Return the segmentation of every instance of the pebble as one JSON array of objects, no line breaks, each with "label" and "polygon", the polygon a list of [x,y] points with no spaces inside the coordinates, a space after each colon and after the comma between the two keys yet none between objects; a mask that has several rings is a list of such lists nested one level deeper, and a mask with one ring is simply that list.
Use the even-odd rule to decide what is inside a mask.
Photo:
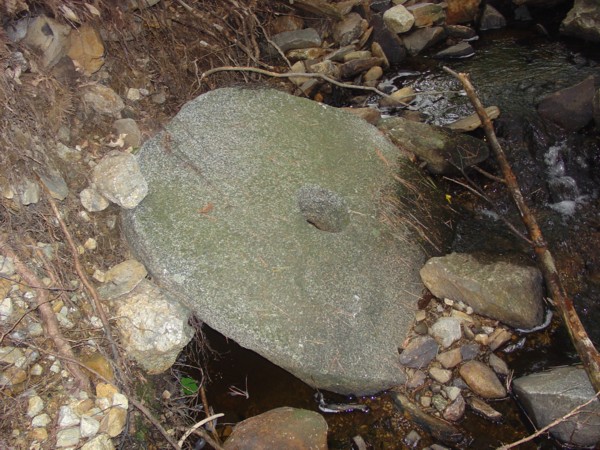
[{"label": "pebble", "polygon": [[480,346],[477,344],[473,343],[471,344],[466,344],[460,347],[460,349],[461,355],[463,360],[471,360],[478,356],[480,352]]},{"label": "pebble", "polygon": [[87,415],[83,415],[81,418],[80,427],[80,434],[82,438],[87,438],[95,436],[98,432],[100,427],[100,422],[97,420]]},{"label": "pebble", "polygon": [[40,364],[36,364],[34,365],[33,365],[30,371],[30,374],[33,376],[41,376],[43,372],[43,368]]},{"label": "pebble", "polygon": [[449,370],[439,368],[435,367],[430,367],[429,372],[430,376],[436,381],[443,384],[447,383],[451,378],[453,373]]},{"label": "pebble", "polygon": [[69,405],[65,405],[60,407],[58,418],[58,426],[62,428],[71,427],[80,424],[80,419],[74,411],[73,411]]},{"label": "pebble", "polygon": [[438,351],[439,346],[434,339],[429,336],[418,336],[409,343],[409,344],[400,355],[400,363],[406,367],[419,368],[427,366],[436,355]]},{"label": "pebble", "polygon": [[12,300],[11,298],[5,298],[0,301],[0,321],[7,321],[13,313],[14,309],[13,305]]},{"label": "pebble", "polygon": [[10,277],[15,274],[15,269],[14,264],[12,258],[7,257],[0,255],[0,275],[1,275],[5,277]]},{"label": "pebble", "polygon": [[427,378],[425,373],[421,370],[416,370],[413,374],[409,379],[406,385],[407,389],[413,389],[417,388],[421,386],[425,383],[426,379]]},{"label": "pebble", "polygon": [[443,412],[443,419],[454,422],[460,420],[464,416],[465,408],[465,401],[463,397],[459,395]]},{"label": "pebble", "polygon": [[508,375],[510,371],[508,366],[505,361],[493,353],[491,353],[489,357],[488,362],[489,366],[499,375],[506,376]]},{"label": "pebble", "polygon": [[432,397],[432,406],[437,410],[440,412],[444,411],[448,404],[447,400],[441,395],[437,394]]},{"label": "pebble", "polygon": [[27,416],[32,418],[38,415],[42,411],[44,407],[44,403],[42,399],[37,395],[33,395],[35,396],[30,397],[28,401],[28,403]]},{"label": "pebble", "polygon": [[52,421],[47,413],[43,413],[43,414],[38,415],[33,418],[31,424],[32,427],[45,427]]},{"label": "pebble", "polygon": [[459,370],[461,376],[474,393],[484,398],[502,398],[506,396],[506,390],[493,371],[486,365],[481,362],[473,360],[462,365]]},{"label": "pebble", "polygon": [[411,430],[404,438],[404,442],[407,446],[412,447],[416,447],[421,438],[421,437],[415,430]]},{"label": "pebble", "polygon": [[122,432],[126,422],[127,418],[127,410],[119,407],[112,407],[109,411],[101,421],[100,429],[110,437],[116,437]]},{"label": "pebble", "polygon": [[81,437],[79,428],[69,428],[58,431],[56,441],[56,448],[74,447],[78,445]]},{"label": "pebble", "polygon": [[443,348],[447,348],[462,338],[461,322],[460,319],[453,317],[440,317],[432,326],[430,330],[431,335],[440,343]]},{"label": "pebble", "polygon": [[444,386],[443,390],[446,394],[449,400],[452,401],[456,400],[460,394],[462,390],[458,387],[454,386]]},{"label": "pebble", "polygon": [[115,448],[109,436],[105,434],[100,434],[89,441],[81,447],[81,450],[114,450]]},{"label": "pebble", "polygon": [[429,408],[431,406],[432,402],[432,397],[430,396],[422,396],[420,400],[421,405],[425,408]]},{"label": "pebble", "polygon": [[456,367],[457,365],[461,363],[463,359],[460,347],[441,353],[436,356],[437,361],[441,363],[444,368],[448,369]]},{"label": "pebble", "polygon": [[492,332],[489,337],[489,341],[488,345],[491,350],[494,351],[509,341],[512,337],[512,333],[504,328],[498,328]]},{"label": "pebble", "polygon": [[472,397],[468,399],[468,405],[473,411],[489,420],[494,422],[498,422],[502,420],[502,414],[493,408],[482,400],[476,397]]}]

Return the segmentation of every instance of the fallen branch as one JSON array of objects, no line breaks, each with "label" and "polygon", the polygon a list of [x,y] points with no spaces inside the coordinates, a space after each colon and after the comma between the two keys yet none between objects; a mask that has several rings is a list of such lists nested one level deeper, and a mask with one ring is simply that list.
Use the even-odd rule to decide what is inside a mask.
[{"label": "fallen branch", "polygon": [[[224,416],[224,413],[218,413],[205,418],[191,427],[182,437],[178,442],[178,445],[181,447],[189,435],[197,431],[197,429],[204,425],[204,424],[209,423],[213,420]],[[222,447],[214,441],[208,443],[212,446],[217,450],[222,450]],[[209,437],[207,436],[203,435],[204,438]],[[208,438],[212,441],[212,439]]]},{"label": "fallen branch", "polygon": [[525,201],[514,173],[495,134],[491,121],[474,88],[469,79],[468,74],[456,72],[444,66],[445,71],[459,80],[462,84],[481,121],[490,147],[493,152],[502,171],[505,182],[527,228],[548,290],[569,333],[571,340],[581,359],[595,392],[600,392],[600,355],[594,346],[581,322],[577,313],[561,282],[553,256],[549,249],[536,220]]}]

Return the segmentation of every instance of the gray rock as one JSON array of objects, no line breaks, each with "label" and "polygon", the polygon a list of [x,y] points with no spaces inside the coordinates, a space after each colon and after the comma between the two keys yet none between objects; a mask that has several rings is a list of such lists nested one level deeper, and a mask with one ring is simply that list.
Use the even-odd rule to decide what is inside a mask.
[{"label": "gray rock", "polygon": [[55,170],[48,169],[44,171],[40,170],[36,170],[36,172],[40,178],[41,181],[49,192],[52,198],[62,201],[68,196],[69,190],[67,185],[64,179],[60,173]]},{"label": "gray rock", "polygon": [[40,188],[39,184],[28,179],[24,179],[17,188],[19,195],[20,200],[23,205],[27,205],[34,204],[38,203],[40,198]]},{"label": "gray rock", "polygon": [[431,367],[429,371],[431,378],[438,382],[442,384],[446,383],[450,380],[452,376],[452,372],[450,370],[438,368],[436,367]]},{"label": "gray rock", "polygon": [[345,63],[340,66],[340,78],[345,79],[351,78],[359,74],[368,70],[372,67],[381,65],[383,62],[381,58],[374,57],[370,58],[351,60]]},{"label": "gray rock", "polygon": [[405,8],[414,16],[414,27],[417,28],[431,27],[444,21],[445,15],[444,8],[440,4],[424,2],[411,5]]},{"label": "gray rock", "polygon": [[107,115],[119,118],[124,107],[125,106],[123,100],[109,87],[98,84],[93,84],[85,87],[83,90],[82,98],[86,105],[87,105],[100,115]]},{"label": "gray rock", "polygon": [[593,108],[592,104],[595,91],[595,85],[594,76],[590,76],[581,82],[573,86],[561,90],[547,96],[541,100],[537,106],[538,115],[545,119],[555,123],[567,131],[577,131],[587,125],[593,119]]},{"label": "gray rock", "polygon": [[477,414],[482,416],[491,421],[496,422],[502,421],[503,415],[488,404],[482,400],[477,397],[470,397],[467,401],[470,408]]},{"label": "gray rock", "polygon": [[290,50],[315,47],[320,47],[322,42],[321,38],[316,30],[312,28],[306,28],[306,29],[283,32],[272,36],[271,39],[284,53]]},{"label": "gray rock", "polygon": [[447,348],[462,338],[461,324],[461,320],[455,317],[441,317],[430,327],[430,334],[441,344],[442,348]]},{"label": "gray rock", "polygon": [[572,8],[562,22],[559,30],[563,34],[576,37],[593,42],[600,42],[600,6],[596,0],[575,0]]},{"label": "gray rock", "polygon": [[443,27],[428,27],[426,28],[419,28],[401,37],[403,44],[410,55],[416,55],[428,48],[442,41],[445,37],[446,33]]},{"label": "gray rock", "polygon": [[135,260],[127,260],[110,268],[106,273],[104,277],[104,284],[98,289],[98,293],[102,299],[110,300],[130,292],[147,276],[147,270],[142,264]]},{"label": "gray rock", "polygon": [[440,127],[434,126],[397,117],[380,120],[378,127],[386,133],[391,140],[401,147],[413,153],[427,163],[427,169],[434,174],[450,174],[459,172],[459,169],[464,169],[484,161],[489,155],[489,150],[483,141],[470,136],[465,135]]},{"label": "gray rock", "polygon": [[489,365],[498,375],[507,376],[510,372],[508,365],[501,358],[496,355],[492,353],[489,357],[488,362]]},{"label": "gray rock", "polygon": [[115,448],[109,436],[105,434],[100,434],[89,441],[82,446],[80,450],[114,450]]},{"label": "gray rock", "polygon": [[537,268],[519,266],[506,262],[497,262],[489,263],[483,262],[468,254],[453,253],[442,257],[431,258],[421,270],[421,277],[428,288],[437,298],[448,298],[468,304],[479,314],[493,318],[513,327],[524,329],[529,329],[541,324],[543,320],[542,275]]},{"label": "gray rock", "polygon": [[[179,295],[201,320],[243,346],[253,350],[312,385],[342,393],[372,393],[405,381],[405,375],[398,370],[397,348],[406,338],[417,305],[408,293],[421,293],[415,268],[424,257],[417,234],[393,224],[396,210],[381,194],[400,188],[409,199],[413,195],[394,183],[389,164],[397,164],[404,178],[419,186],[419,202],[410,206],[411,213],[427,220],[416,207],[442,206],[433,202],[418,171],[374,127],[343,111],[273,90],[231,88],[212,91],[187,104],[167,127],[171,151],[164,150],[164,133],[145,143],[139,154],[141,169],[149,182],[150,194],[136,209],[124,214],[124,230],[135,253],[161,285]],[[351,222],[340,232],[323,231],[308,222],[298,203],[299,190],[308,185],[322,187],[345,201]],[[428,222],[427,237],[440,231],[439,211],[432,215],[437,223]],[[331,216],[340,219],[341,204],[330,199],[327,206],[335,209]],[[382,222],[385,210],[389,220]]]},{"label": "gray rock", "polygon": [[486,4],[483,9],[479,22],[479,30],[482,31],[494,29],[498,29],[506,27],[506,20],[502,14],[498,10],[492,6],[488,4]]},{"label": "gray rock", "polygon": [[15,270],[14,263],[12,258],[1,255],[0,256],[0,274],[4,277],[10,277],[15,274]]},{"label": "gray rock", "polygon": [[461,43],[451,46],[441,51],[437,52],[434,56],[434,58],[441,59],[461,59],[471,57],[475,55],[475,51],[469,43],[465,42],[461,42]]},{"label": "gray rock", "polygon": [[129,153],[113,150],[106,155],[98,164],[94,169],[92,177],[93,184],[99,193],[107,199],[123,208],[130,209],[135,208],[144,198],[148,192],[148,185],[140,170],[136,157]]},{"label": "gray rock", "polygon": [[459,371],[461,376],[465,381],[471,390],[480,396],[487,399],[502,398],[506,396],[506,390],[493,371],[486,365],[475,360],[467,362],[460,367]]},{"label": "gray rock", "polygon": [[359,14],[353,12],[344,17],[344,19],[335,25],[333,31],[333,39],[341,46],[345,46],[350,44],[354,41],[357,40],[368,27],[367,21],[362,18]]},{"label": "gray rock", "polygon": [[[594,390],[591,385],[584,369],[576,367],[562,367],[545,372],[538,373],[515,379],[513,383],[513,389],[518,399],[535,423],[536,427],[540,428],[565,415],[594,396]],[[600,441],[600,402],[597,398],[578,414],[562,421],[549,431],[552,435],[563,442],[578,446],[586,447],[593,446]]]},{"label": "gray rock", "polygon": [[193,338],[193,330],[188,324],[189,311],[172,298],[167,298],[164,292],[150,282],[143,280],[134,291],[125,297],[120,299],[117,308],[117,327],[121,337],[121,341],[128,355],[150,374],[160,373],[170,368],[183,348]]},{"label": "gray rock", "polygon": [[385,11],[383,15],[383,19],[385,24],[390,31],[397,34],[409,31],[412,27],[415,21],[414,16],[402,5],[396,5]]},{"label": "gray rock", "polygon": [[413,448],[417,446],[418,442],[421,440],[421,436],[414,430],[412,430],[404,437],[403,441],[409,448]]},{"label": "gray rock", "polygon": [[81,438],[79,428],[66,428],[58,431],[56,435],[56,448],[76,447],[78,445]]},{"label": "gray rock", "polygon": [[443,419],[453,422],[459,421],[464,415],[466,406],[466,404],[464,399],[460,394],[456,399],[449,404],[443,412]]},{"label": "gray rock", "polygon": [[62,428],[71,427],[75,425],[79,425],[80,421],[79,417],[73,410],[69,405],[65,405],[60,407],[58,418],[58,426]]},{"label": "gray rock", "polygon": [[125,134],[124,143],[124,148],[130,148],[128,147],[138,148],[141,144],[142,137],[141,136],[141,132],[138,125],[134,119],[128,118],[123,119],[119,119],[113,122],[113,127],[115,130],[117,135]]},{"label": "gray rock", "polygon": [[324,418],[317,412],[288,407],[281,407],[247,419],[237,424],[232,433],[222,447],[226,450],[251,449],[304,449],[327,450],[327,433],[328,427]]},{"label": "gray rock", "polygon": [[87,211],[92,212],[97,212],[102,211],[107,208],[111,203],[95,189],[89,186],[80,192],[80,201],[82,205]]},{"label": "gray rock", "polygon": [[42,399],[38,395],[34,395],[28,399],[28,403],[27,416],[32,418],[40,414],[44,407],[44,403]]},{"label": "gray rock", "polygon": [[407,367],[414,368],[419,368],[426,367],[435,357],[439,349],[439,346],[435,340],[429,336],[419,336],[413,339],[412,339],[408,346],[404,349],[400,356],[400,363]]},{"label": "gray rock", "polygon": [[409,389],[415,389],[423,385],[427,379],[427,375],[421,370],[416,370],[407,382],[406,387]]},{"label": "gray rock", "polygon": [[62,57],[66,55],[67,49],[67,38],[71,28],[41,14],[28,22],[28,27],[26,35],[22,42],[31,48],[41,53],[41,59],[43,67],[48,69],[57,64]]}]

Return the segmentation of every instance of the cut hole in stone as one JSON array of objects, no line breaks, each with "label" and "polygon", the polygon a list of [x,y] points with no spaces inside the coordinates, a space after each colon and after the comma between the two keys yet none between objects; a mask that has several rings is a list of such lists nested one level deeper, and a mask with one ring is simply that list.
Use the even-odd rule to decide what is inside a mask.
[{"label": "cut hole in stone", "polygon": [[298,205],[302,214],[306,221],[320,230],[331,232],[342,232],[350,222],[347,204],[343,198],[334,192],[317,185],[305,185],[298,190],[297,195]]}]

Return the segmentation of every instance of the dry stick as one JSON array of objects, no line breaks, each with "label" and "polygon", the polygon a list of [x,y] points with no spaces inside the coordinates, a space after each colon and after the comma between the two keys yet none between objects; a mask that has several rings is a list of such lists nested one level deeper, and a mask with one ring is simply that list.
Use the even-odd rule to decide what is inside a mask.
[{"label": "dry stick", "polygon": [[[46,333],[52,340],[58,351],[59,355],[69,361],[66,364],[68,369],[74,377],[81,389],[91,392],[91,387],[89,378],[83,373],[78,364],[74,363],[77,359],[71,347],[60,331],[59,325],[55,314],[50,305],[48,298],[48,291],[44,289],[34,288],[37,294],[35,298],[44,326]],[[16,269],[19,274],[26,282],[32,286],[39,286],[42,284],[38,278],[21,260],[7,242],[3,241],[0,244],[4,249],[7,257],[12,258]]]},{"label": "dry stick", "polygon": [[600,392],[597,392],[594,396],[584,403],[578,406],[563,416],[555,420],[528,437],[521,439],[510,444],[504,445],[495,450],[508,450],[524,443],[531,441],[555,426],[565,421],[571,417],[575,415],[579,414],[580,410],[585,407],[592,403],[598,396]]},{"label": "dry stick", "polygon": [[[178,442],[178,445],[181,447],[189,435],[193,433],[198,431],[197,429],[203,425],[209,423],[213,420],[224,416],[224,413],[219,413],[210,416],[202,420],[191,427],[182,437]],[[222,448],[218,443],[214,442],[210,442],[208,443],[216,449],[214,450],[221,450]],[[208,437],[201,433],[205,439]],[[212,441],[212,439],[208,438]]]},{"label": "dry stick", "polygon": [[[207,398],[206,393],[204,386],[200,386],[200,392],[201,398],[205,412],[207,416],[211,413]],[[217,443],[220,443],[220,440],[215,428],[212,422],[210,420],[208,423],[208,428],[214,439]]]},{"label": "dry stick", "polygon": [[491,122],[467,74],[455,72],[444,66],[445,71],[459,80],[463,86],[482,123],[490,147],[494,153],[503,173],[506,184],[526,226],[532,241],[534,250],[538,258],[540,268],[543,274],[548,289],[562,319],[569,333],[571,340],[581,359],[595,392],[600,392],[600,355],[594,346],[581,322],[577,313],[561,282],[554,260],[535,218],[526,204],[514,173],[497,139]]}]

